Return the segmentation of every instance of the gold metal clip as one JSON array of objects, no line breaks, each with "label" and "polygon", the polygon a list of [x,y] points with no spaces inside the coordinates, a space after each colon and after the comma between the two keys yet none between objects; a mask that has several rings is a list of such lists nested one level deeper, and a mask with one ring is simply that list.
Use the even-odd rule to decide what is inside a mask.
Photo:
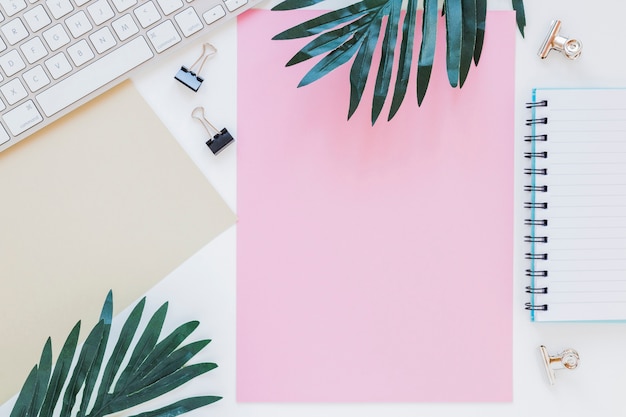
[{"label": "gold metal clip", "polygon": [[568,59],[573,60],[578,58],[582,51],[582,43],[578,40],[574,39],[570,39],[564,36],[560,35],[561,21],[557,20],[552,20],[548,33],[538,52],[540,58],[545,59],[551,50],[556,50],[563,53]]},{"label": "gold metal clip", "polygon": [[540,350],[548,378],[551,385],[555,385],[555,370],[563,369],[572,370],[576,369],[578,367],[580,359],[578,352],[576,350],[569,348],[564,350],[558,354],[553,356],[549,355],[545,346],[541,344]]}]

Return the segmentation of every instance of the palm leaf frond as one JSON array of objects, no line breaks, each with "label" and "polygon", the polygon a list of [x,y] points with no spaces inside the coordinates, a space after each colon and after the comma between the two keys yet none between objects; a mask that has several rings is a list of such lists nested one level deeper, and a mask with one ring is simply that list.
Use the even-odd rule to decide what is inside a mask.
[{"label": "palm leaf frond", "polygon": [[512,0],[512,6],[516,13],[516,21],[520,32],[523,37],[524,35],[524,30],[526,23],[524,7],[523,0]]},{"label": "palm leaf frond", "polygon": [[[12,410],[10,417],[51,417],[54,410],[61,417],[101,417],[145,404],[154,399],[170,392],[199,376],[216,368],[217,364],[205,362],[187,365],[189,361],[208,344],[210,340],[202,340],[182,345],[199,325],[197,321],[185,322],[163,338],[161,334],[167,312],[167,303],[163,304],[152,316],[141,333],[137,334],[145,304],[145,297],[134,307],[123,326],[111,354],[105,358],[106,348],[109,340],[113,307],[112,293],[109,292],[103,307],[99,322],[93,327],[79,351],[77,351],[80,322],[72,329],[60,353],[53,371],[51,339],[46,342],[38,365],[34,366],[27,378]],[[222,398],[218,396],[184,398],[158,409],[141,412],[134,417],[173,417],[212,403]],[[137,340],[131,353],[129,349],[136,338]],[[128,363],[121,369],[126,358]]]},{"label": "palm leaf frond", "polygon": [[[298,64],[318,56],[322,57],[305,75],[297,87],[310,84],[352,60],[350,75],[350,96],[348,112],[349,120],[361,103],[372,65],[372,58],[377,49],[382,53],[376,69],[377,75],[374,84],[371,115],[372,125],[376,122],[389,95],[393,90],[388,120],[394,117],[404,100],[412,68],[418,11],[420,0],[407,0],[406,14],[402,17],[400,0],[362,0],[342,8],[330,11],[280,32],[272,39],[281,40],[310,37],[315,37],[288,61],[287,66]],[[453,87],[462,87],[466,81],[473,62],[477,66],[483,49],[487,10],[487,0],[444,0],[442,9],[446,30],[446,70],[449,83]],[[423,0],[423,17],[417,69],[417,104],[422,105],[430,80],[434,61],[437,30],[437,0]],[[292,10],[306,7],[320,3],[325,0],[284,0],[271,10]],[[523,0],[511,0],[519,30],[523,34],[525,19]],[[394,86],[390,88],[394,72],[396,76]],[[398,55],[397,64],[393,59]]]},{"label": "palm leaf frond", "polygon": [[477,0],[476,5],[476,37],[474,53],[474,61],[476,65],[478,65],[484,41],[484,37],[486,25],[487,0]]},{"label": "palm leaf frond", "polygon": [[385,32],[382,44],[382,51],[375,84],[374,89],[372,112],[371,116],[372,124],[376,121],[381,111],[388,93],[391,79],[394,60],[394,54],[397,39],[399,22],[401,13],[402,0],[391,0],[388,4],[388,19],[385,28]]},{"label": "palm leaf frond", "polygon": [[417,95],[418,105],[421,105],[426,93],[432,71],[434,60],[436,43],[437,21],[438,16],[437,11],[437,0],[424,0],[424,8],[422,28],[422,39],[418,63],[417,78]]},{"label": "palm leaf frond", "polygon": [[409,80],[412,62],[414,37],[418,4],[418,0],[408,0],[406,16],[403,23],[402,30],[402,39],[400,48],[400,52],[398,68],[392,101],[388,120],[391,120],[398,110],[405,97]]}]

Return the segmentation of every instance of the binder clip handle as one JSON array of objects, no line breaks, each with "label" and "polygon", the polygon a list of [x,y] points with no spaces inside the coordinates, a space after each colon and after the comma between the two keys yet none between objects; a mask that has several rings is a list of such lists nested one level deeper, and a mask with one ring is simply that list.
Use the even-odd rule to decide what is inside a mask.
[{"label": "binder clip handle", "polygon": [[219,153],[229,144],[235,140],[226,128],[219,130],[212,125],[205,116],[203,107],[196,107],[192,112],[191,116],[200,122],[209,135],[209,139],[206,144],[215,156]]},{"label": "binder clip handle", "polygon": [[207,59],[217,53],[217,49],[210,43],[204,43],[202,53],[198,59],[188,68],[186,66],[182,66],[175,76],[174,78],[191,89],[196,92],[198,91],[204,79],[199,75]]}]

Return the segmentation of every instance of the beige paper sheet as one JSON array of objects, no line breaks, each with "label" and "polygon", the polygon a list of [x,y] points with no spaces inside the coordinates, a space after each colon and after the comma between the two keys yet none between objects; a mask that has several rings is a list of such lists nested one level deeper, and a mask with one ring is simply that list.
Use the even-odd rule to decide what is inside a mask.
[{"label": "beige paper sheet", "polygon": [[96,322],[108,290],[113,288],[116,313],[138,300],[146,291],[220,233],[235,223],[236,217],[130,83],[125,82],[35,135],[0,154],[0,354],[0,404],[18,392],[30,369],[37,361],[46,339],[51,335],[55,357],[74,324],[81,318],[83,338]]}]

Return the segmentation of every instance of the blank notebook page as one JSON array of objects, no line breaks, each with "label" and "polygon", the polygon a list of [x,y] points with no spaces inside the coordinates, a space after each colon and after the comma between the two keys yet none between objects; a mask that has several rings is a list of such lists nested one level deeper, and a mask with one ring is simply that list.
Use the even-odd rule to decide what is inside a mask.
[{"label": "blank notebook page", "polygon": [[525,239],[530,242],[530,268],[527,274],[531,276],[531,317],[538,321],[585,320],[613,320],[626,319],[626,89],[535,89],[533,115],[528,123],[533,126],[533,136],[527,139],[533,149],[525,156],[531,161],[528,170],[531,191],[529,220],[531,232]]}]

